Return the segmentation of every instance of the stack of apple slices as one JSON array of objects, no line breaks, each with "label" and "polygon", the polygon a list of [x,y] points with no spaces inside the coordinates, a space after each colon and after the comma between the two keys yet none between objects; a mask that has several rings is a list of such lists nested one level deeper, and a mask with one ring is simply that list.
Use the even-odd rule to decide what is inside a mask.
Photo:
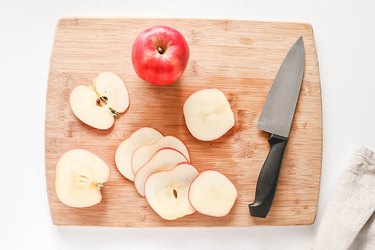
[{"label": "stack of apple slices", "polygon": [[233,206],[237,197],[237,190],[231,181],[225,176],[219,172],[211,170],[200,173],[194,166],[190,164],[190,157],[187,148],[178,138],[171,136],[164,136],[158,131],[152,128],[145,127],[136,131],[127,139],[120,144],[115,155],[115,163],[120,173],[126,178],[134,182],[135,188],[141,196],[145,197],[153,210],[163,218],[169,220],[173,220],[193,213],[197,211],[203,214],[220,217],[227,215]]}]

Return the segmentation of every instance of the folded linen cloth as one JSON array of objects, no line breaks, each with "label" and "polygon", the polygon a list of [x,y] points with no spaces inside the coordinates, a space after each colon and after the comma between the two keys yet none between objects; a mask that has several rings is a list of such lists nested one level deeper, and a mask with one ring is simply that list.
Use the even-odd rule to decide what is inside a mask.
[{"label": "folded linen cloth", "polygon": [[367,148],[360,148],[354,155],[348,167],[343,173],[335,190],[334,191],[323,216],[316,240],[314,250],[375,250],[375,157],[375,153]]}]

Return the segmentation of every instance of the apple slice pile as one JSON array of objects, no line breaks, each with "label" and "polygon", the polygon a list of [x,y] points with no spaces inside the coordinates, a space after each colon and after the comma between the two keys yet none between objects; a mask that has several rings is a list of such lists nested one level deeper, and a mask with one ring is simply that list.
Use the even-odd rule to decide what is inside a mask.
[{"label": "apple slice pile", "polygon": [[158,131],[152,128],[146,127],[139,129],[133,133],[125,140],[118,147],[115,154],[115,163],[120,173],[129,180],[134,181],[135,175],[158,151],[164,148],[169,148],[174,149],[181,153],[184,157],[184,161],[190,161],[190,157],[187,149],[183,142],[173,136],[164,136]]},{"label": "apple slice pile", "polygon": [[189,163],[190,159],[188,151],[185,145],[178,138],[171,136],[163,136],[155,129],[146,127],[136,131],[120,144],[115,155],[115,163],[121,174],[126,178],[134,182],[135,188],[141,196],[145,197],[153,210],[164,219],[173,220],[193,213],[197,211],[203,214],[218,217],[227,215],[233,206],[237,197],[237,190],[230,180],[225,176],[219,172],[211,170],[200,173],[193,165]]},{"label": "apple slice pile", "polygon": [[94,80],[92,85],[79,85],[72,90],[70,97],[70,105],[73,112],[78,119],[90,126],[99,129],[108,129],[113,126],[115,117],[126,111],[129,105],[129,99],[128,92],[124,83],[119,76],[111,72],[101,72]]}]

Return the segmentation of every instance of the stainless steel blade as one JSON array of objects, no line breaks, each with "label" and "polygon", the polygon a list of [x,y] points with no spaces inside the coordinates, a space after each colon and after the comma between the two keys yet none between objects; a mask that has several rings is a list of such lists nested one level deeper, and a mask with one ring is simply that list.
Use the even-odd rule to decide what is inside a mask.
[{"label": "stainless steel blade", "polygon": [[303,38],[301,36],[290,49],[281,66],[274,80],[262,110],[257,126],[261,130],[284,137],[288,137],[292,122],[300,91],[303,76],[305,55]]}]

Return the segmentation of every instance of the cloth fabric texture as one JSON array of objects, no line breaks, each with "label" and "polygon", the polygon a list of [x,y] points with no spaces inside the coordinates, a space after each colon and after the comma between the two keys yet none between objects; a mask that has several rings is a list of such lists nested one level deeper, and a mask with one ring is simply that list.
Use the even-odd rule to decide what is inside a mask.
[{"label": "cloth fabric texture", "polygon": [[352,159],[340,178],[324,213],[315,243],[314,250],[375,250],[375,157],[375,153],[369,149],[365,148],[361,148],[354,155]]}]

